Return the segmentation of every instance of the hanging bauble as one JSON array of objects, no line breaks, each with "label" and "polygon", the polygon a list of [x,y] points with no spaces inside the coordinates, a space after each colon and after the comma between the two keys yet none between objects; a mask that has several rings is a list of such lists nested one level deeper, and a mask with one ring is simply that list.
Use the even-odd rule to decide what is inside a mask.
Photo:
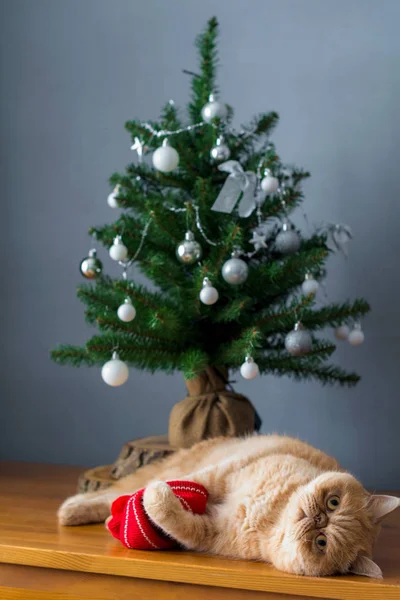
[{"label": "hanging bauble", "polygon": [[210,154],[211,158],[216,162],[223,162],[228,160],[230,156],[230,149],[226,144],[223,136],[219,136],[216,141],[215,146],[211,148]]},{"label": "hanging bauble", "polygon": [[206,276],[203,280],[203,286],[200,292],[199,296],[202,303],[206,305],[211,305],[215,304],[218,300],[219,296],[217,289],[213,287],[209,279]]},{"label": "hanging bauble", "polygon": [[152,158],[153,164],[155,168],[160,172],[167,173],[176,169],[179,163],[179,155],[177,151],[173,147],[169,145],[167,138],[165,138],[161,147],[157,148],[154,152]]},{"label": "hanging bauble", "polygon": [[127,366],[125,362],[121,361],[118,356],[117,352],[114,352],[111,360],[105,363],[102,368],[101,374],[104,381],[109,385],[114,387],[122,385],[126,382],[129,376],[129,371]]},{"label": "hanging bauble", "polygon": [[117,311],[118,318],[122,321],[125,322],[129,322],[131,321],[135,318],[136,314],[136,310],[132,303],[131,298],[127,297],[124,302],[124,303],[120,305]]},{"label": "hanging bauble", "polygon": [[294,325],[294,329],[287,334],[285,338],[285,346],[287,351],[293,356],[301,356],[307,354],[311,350],[312,344],[312,338],[310,334],[299,321]]},{"label": "hanging bauble", "polygon": [[238,285],[243,283],[247,280],[248,274],[248,266],[245,261],[240,258],[239,259],[240,253],[239,251],[234,251],[231,256],[233,257],[225,262],[222,268],[222,276],[226,282],[232,285]]},{"label": "hanging bauble", "polygon": [[116,261],[124,261],[128,255],[128,251],[126,247],[123,243],[121,235],[117,235],[114,239],[113,244],[109,250],[109,254],[112,259]]},{"label": "hanging bauble", "polygon": [[88,279],[95,279],[101,274],[103,266],[102,262],[97,258],[97,254],[95,249],[90,249],[88,256],[83,259],[80,263],[80,271],[83,276]]},{"label": "hanging bauble", "polygon": [[275,247],[278,252],[285,255],[296,253],[299,249],[301,245],[301,239],[299,235],[292,227],[289,222],[285,221],[282,226],[282,231],[276,236],[275,243]]},{"label": "hanging bauble", "polygon": [[360,324],[356,323],[353,328],[350,332],[348,336],[348,341],[352,346],[356,346],[361,345],[364,341],[365,337]]},{"label": "hanging bauble", "polygon": [[202,118],[205,122],[210,123],[217,118],[221,120],[225,120],[228,113],[227,109],[225,105],[216,100],[215,94],[210,94],[208,103],[204,105],[201,111]]},{"label": "hanging bauble", "polygon": [[350,329],[346,324],[342,324],[336,328],[334,333],[337,340],[343,341],[348,339],[350,331]]},{"label": "hanging bauble", "polygon": [[274,178],[269,170],[270,169],[266,169],[264,178],[261,181],[261,187],[265,194],[272,194],[276,193],[279,187],[279,181],[275,176]]},{"label": "hanging bauble", "polygon": [[185,239],[177,246],[176,251],[176,255],[178,259],[181,263],[188,264],[193,264],[201,258],[202,254],[202,248],[200,244],[196,241],[193,232],[187,231],[185,234]]},{"label": "hanging bauble", "polygon": [[117,208],[119,207],[117,199],[117,197],[120,192],[121,187],[119,183],[118,185],[116,185],[113,191],[108,195],[107,200],[108,205],[112,208]]},{"label": "hanging bauble", "polygon": [[318,290],[319,286],[319,282],[315,280],[312,274],[308,273],[306,273],[304,283],[303,281],[302,287],[302,291],[305,297],[306,296],[315,295]]},{"label": "hanging bauble", "polygon": [[240,372],[243,378],[250,380],[256,378],[259,374],[259,368],[256,362],[255,363],[252,357],[246,356],[245,362],[241,365],[240,370]]}]

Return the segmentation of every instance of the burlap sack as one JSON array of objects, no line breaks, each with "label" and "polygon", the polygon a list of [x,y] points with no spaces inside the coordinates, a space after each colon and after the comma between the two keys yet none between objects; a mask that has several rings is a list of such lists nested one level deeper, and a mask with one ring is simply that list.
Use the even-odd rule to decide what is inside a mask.
[{"label": "burlap sack", "polygon": [[169,443],[176,447],[189,447],[196,443],[205,439],[220,436],[237,436],[254,431],[256,423],[256,415],[254,407],[246,397],[227,388],[227,371],[210,367],[197,377],[186,381],[189,395],[183,400],[174,405],[170,415],[169,426]]}]

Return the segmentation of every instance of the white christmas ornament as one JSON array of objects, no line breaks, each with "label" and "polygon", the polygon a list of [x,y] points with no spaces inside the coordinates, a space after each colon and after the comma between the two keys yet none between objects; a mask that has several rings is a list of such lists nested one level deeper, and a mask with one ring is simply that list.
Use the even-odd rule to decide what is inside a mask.
[{"label": "white christmas ornament", "polygon": [[364,341],[365,337],[360,324],[355,324],[353,330],[349,333],[348,337],[348,341],[352,346],[356,346],[361,345]]},{"label": "white christmas ornament", "polygon": [[124,362],[119,359],[117,352],[114,352],[111,360],[105,363],[102,368],[101,374],[104,381],[107,384],[114,387],[122,385],[126,382],[129,376],[129,371],[127,366]]},{"label": "white christmas ornament", "polygon": [[335,336],[337,340],[343,341],[348,339],[350,331],[350,328],[345,324],[338,326],[335,330]]},{"label": "white christmas ornament", "polygon": [[203,280],[203,286],[200,292],[199,296],[202,303],[206,305],[211,305],[215,304],[218,300],[219,296],[217,289],[213,287],[209,279],[206,276]]},{"label": "white christmas ornament", "polygon": [[222,268],[222,276],[226,282],[232,285],[238,285],[243,283],[247,280],[248,274],[248,265],[243,260],[239,258],[241,252],[235,251],[231,254],[232,258],[225,262]]},{"label": "white christmas ornament", "polygon": [[318,283],[310,273],[305,274],[305,279],[302,285],[302,291],[305,297],[306,296],[315,295],[318,290],[319,286],[319,284]]},{"label": "white christmas ornament", "polygon": [[276,193],[279,187],[279,180],[275,177],[272,176],[270,172],[266,169],[265,176],[261,181],[261,187],[263,191],[267,194],[272,194]]},{"label": "white christmas ornament", "polygon": [[123,304],[118,307],[117,314],[119,319],[124,322],[130,322],[135,318],[136,314],[136,310],[134,306],[133,307],[132,302],[130,298],[126,298]]},{"label": "white christmas ornament", "polygon": [[210,94],[208,103],[204,105],[201,112],[202,118],[205,122],[210,123],[216,118],[218,118],[222,120],[226,119],[227,115],[227,109],[225,105],[217,101],[214,94]]},{"label": "white christmas ornament", "polygon": [[167,137],[163,142],[162,146],[155,150],[152,157],[153,165],[158,171],[166,173],[170,172],[177,168],[179,161],[179,155],[175,148],[171,147],[168,143]]},{"label": "white christmas ornament", "polygon": [[119,261],[123,261],[127,258],[128,252],[127,247],[123,244],[121,235],[117,235],[114,239],[113,244],[109,250],[109,254],[112,260]]},{"label": "white christmas ornament", "polygon": [[108,195],[107,200],[108,205],[112,208],[117,208],[119,207],[117,199],[117,197],[119,193],[121,188],[120,184],[116,185],[113,191]]},{"label": "white christmas ornament", "polygon": [[256,378],[259,374],[259,368],[258,366],[251,357],[246,357],[245,362],[241,365],[240,370],[240,372],[243,378],[250,380]]}]

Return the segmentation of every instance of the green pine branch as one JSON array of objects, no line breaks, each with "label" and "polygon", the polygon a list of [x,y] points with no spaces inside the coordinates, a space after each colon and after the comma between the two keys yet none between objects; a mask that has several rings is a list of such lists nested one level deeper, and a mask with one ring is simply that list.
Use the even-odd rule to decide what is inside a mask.
[{"label": "green pine branch", "polygon": [[288,375],[298,381],[315,379],[324,385],[332,385],[337,384],[350,387],[356,385],[360,378],[355,372],[348,372],[337,366],[333,365],[308,365],[296,358],[290,357],[279,359],[271,359],[267,357],[257,361],[260,369],[260,373],[278,376]]},{"label": "green pine branch", "polygon": [[199,52],[200,60],[200,75],[192,77],[192,97],[189,106],[189,113],[193,124],[201,121],[201,110],[208,100],[210,94],[217,91],[216,83],[217,50],[218,24],[217,19],[214,17],[208,21],[205,31],[197,38],[196,43]]}]

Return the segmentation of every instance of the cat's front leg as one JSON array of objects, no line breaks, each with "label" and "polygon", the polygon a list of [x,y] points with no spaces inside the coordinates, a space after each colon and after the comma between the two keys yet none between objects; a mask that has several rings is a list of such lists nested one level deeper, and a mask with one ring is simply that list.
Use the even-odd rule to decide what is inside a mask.
[{"label": "cat's front leg", "polygon": [[146,489],[143,496],[143,504],[146,511],[149,516],[163,531],[176,540],[187,549],[207,551],[212,549],[215,539],[218,534],[215,523],[209,514],[198,515],[184,509],[179,499],[176,497],[168,484],[159,480],[150,484]]}]

